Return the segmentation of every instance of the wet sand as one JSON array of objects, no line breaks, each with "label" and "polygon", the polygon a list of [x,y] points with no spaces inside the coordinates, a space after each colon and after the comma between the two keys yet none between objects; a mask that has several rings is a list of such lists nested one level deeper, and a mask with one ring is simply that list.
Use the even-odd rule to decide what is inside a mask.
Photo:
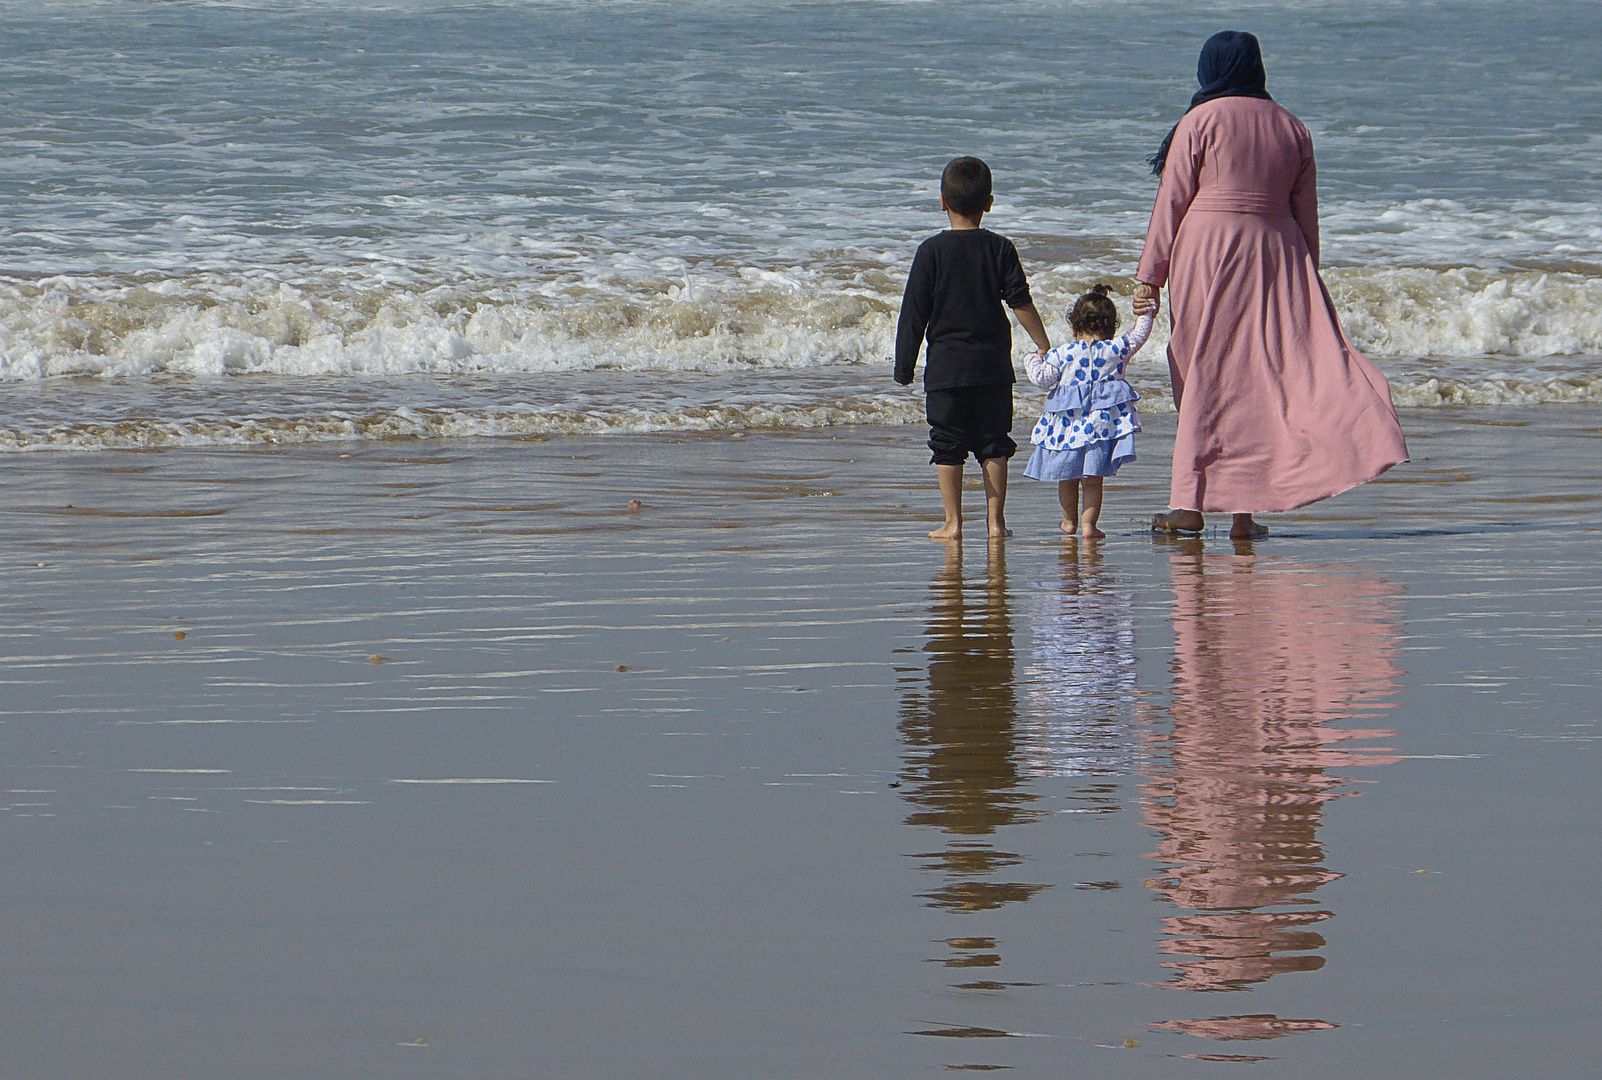
[{"label": "wet sand", "polygon": [[1,1076],[48,1078],[552,1077],[896,1077],[1006,1068],[1027,1076],[1577,1077],[1597,1056],[1598,732],[1602,412],[1546,407],[1405,415],[1415,462],[1353,494],[1270,522],[1269,541],[1154,541],[1141,526],[1167,490],[1165,418],[1154,418],[1137,462],[1107,489],[1106,540],[1092,550],[1057,535],[1053,491],[1014,475],[1011,542],[950,549],[921,539],[939,511],[918,428],[854,428],[807,434],[394,443],[264,450],[10,455],[0,476],[0,906]]}]

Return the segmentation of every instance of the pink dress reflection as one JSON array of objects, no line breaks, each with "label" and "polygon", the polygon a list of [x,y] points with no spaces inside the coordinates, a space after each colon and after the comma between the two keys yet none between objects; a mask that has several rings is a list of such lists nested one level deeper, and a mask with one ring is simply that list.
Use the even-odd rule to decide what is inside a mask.
[{"label": "pink dress reflection", "polygon": [[[1287,560],[1203,555],[1198,541],[1189,552],[1172,556],[1174,653],[1169,761],[1142,794],[1144,818],[1164,836],[1154,856],[1170,866],[1145,884],[1184,912],[1165,918],[1162,948],[1175,975],[1166,986],[1203,991],[1243,990],[1283,972],[1319,970],[1324,937],[1314,929],[1332,914],[1316,904],[1315,890],[1341,875],[1329,869],[1317,834],[1326,802],[1352,793],[1349,779],[1333,771],[1397,761],[1394,751],[1352,744],[1392,735],[1388,731],[1333,726],[1389,708],[1401,674],[1395,660],[1399,634],[1393,600],[1402,590],[1367,570],[1306,566]],[[1168,1022],[1157,1027],[1216,1038],[1269,1038],[1331,1024],[1254,1015]]]}]

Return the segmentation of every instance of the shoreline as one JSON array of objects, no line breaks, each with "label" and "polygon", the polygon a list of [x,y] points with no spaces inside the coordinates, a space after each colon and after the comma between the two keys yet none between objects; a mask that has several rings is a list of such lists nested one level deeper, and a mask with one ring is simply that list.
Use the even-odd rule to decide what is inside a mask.
[{"label": "shoreline", "polygon": [[[735,373],[573,372],[542,375],[413,376],[285,380],[261,374],[215,379],[176,375],[140,385],[83,378],[0,385],[0,400],[11,419],[0,429],[0,455],[60,451],[288,447],[298,445],[359,447],[468,438],[524,440],[624,436],[732,435],[918,426],[924,424],[922,392],[894,387],[879,366],[844,366],[827,370]],[[1529,381],[1496,375],[1473,383],[1426,372],[1400,375],[1388,372],[1399,414],[1429,427],[1455,416],[1503,410],[1511,423],[1526,423],[1550,409],[1602,407],[1602,375]],[[1161,358],[1143,353],[1132,379],[1142,398],[1142,416],[1160,427],[1173,413]],[[1020,378],[1023,389],[1015,392],[1016,429],[1026,430],[1042,399]]]},{"label": "shoreline", "polygon": [[[769,440],[815,446],[862,444],[896,452],[900,468],[877,467],[873,480],[912,495],[927,486],[929,507],[910,506],[916,520],[939,520],[932,468],[926,467],[925,427],[920,413],[918,420],[890,425],[826,423],[807,428],[687,429],[381,439],[335,439],[306,443],[168,445],[94,448],[75,453],[27,452],[8,459],[48,474],[75,475],[78,462],[92,475],[95,462],[132,455],[141,460],[181,459],[239,461],[307,458],[309,462],[350,462],[353,469],[368,461],[474,457],[492,459],[529,453],[566,457],[633,460],[655,443],[667,448],[755,446]],[[1408,442],[1420,437],[1427,449],[1368,484],[1300,509],[1267,517],[1312,525],[1374,520],[1386,513],[1404,520],[1438,519],[1443,507],[1429,498],[1409,506],[1412,485],[1467,484],[1454,508],[1457,513],[1477,513],[1476,507],[1518,507],[1525,492],[1524,509],[1533,525],[1554,512],[1567,519],[1561,507],[1588,494],[1571,469],[1557,468],[1540,478],[1542,490],[1528,490],[1530,478],[1494,472],[1503,452],[1498,434],[1553,442],[1554,462],[1589,448],[1590,435],[1602,426],[1602,405],[1547,402],[1540,406],[1469,406],[1440,409],[1397,409]],[[1134,515],[1166,509],[1166,476],[1175,418],[1172,413],[1142,414],[1147,428],[1137,439],[1138,460],[1108,482],[1108,504],[1117,516],[1131,500],[1138,502]],[[1027,480],[1021,473],[1028,448],[1024,442],[1010,472],[1009,509],[1021,498],[1055,507],[1054,485]],[[1014,429],[1027,428],[1032,414],[1018,409]],[[978,483],[971,459],[965,474],[970,488]],[[1039,486],[1040,501],[1024,493]],[[982,501],[969,507],[982,513]]]}]

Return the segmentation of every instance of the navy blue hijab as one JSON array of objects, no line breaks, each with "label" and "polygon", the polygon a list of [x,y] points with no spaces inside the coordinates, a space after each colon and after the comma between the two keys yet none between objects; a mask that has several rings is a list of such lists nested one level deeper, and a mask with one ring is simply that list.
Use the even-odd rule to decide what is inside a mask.
[{"label": "navy blue hijab", "polygon": [[[1245,96],[1273,100],[1266,89],[1266,76],[1258,39],[1250,32],[1227,30],[1215,34],[1204,43],[1198,62],[1198,81],[1201,87],[1192,97],[1188,111],[1208,101],[1227,96]],[[1178,124],[1163,140],[1157,153],[1149,159],[1153,175],[1161,176]]]}]

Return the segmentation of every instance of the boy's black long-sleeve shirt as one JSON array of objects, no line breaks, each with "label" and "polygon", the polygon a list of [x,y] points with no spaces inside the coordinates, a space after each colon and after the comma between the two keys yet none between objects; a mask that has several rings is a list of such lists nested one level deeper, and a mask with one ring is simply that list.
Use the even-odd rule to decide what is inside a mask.
[{"label": "boy's black long-sleeve shirt", "polygon": [[985,229],[963,230],[952,229],[926,239],[917,250],[906,287],[898,325],[894,378],[901,385],[911,384],[920,344],[927,338],[928,346],[924,379],[925,391],[967,386],[1013,384],[1011,323],[1002,305],[1018,308],[1032,302],[1028,284],[1012,241]]}]

